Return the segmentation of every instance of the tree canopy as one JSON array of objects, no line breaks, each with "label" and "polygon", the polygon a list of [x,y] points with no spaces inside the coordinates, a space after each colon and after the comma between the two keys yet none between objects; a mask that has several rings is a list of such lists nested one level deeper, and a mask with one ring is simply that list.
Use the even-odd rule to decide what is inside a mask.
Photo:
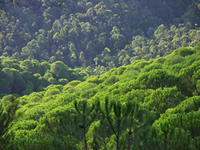
[{"label": "tree canopy", "polygon": [[[6,132],[0,135],[4,143],[6,143],[6,149],[12,149],[12,147],[19,149],[26,149],[31,147],[33,150],[37,149],[50,149],[54,150],[59,149],[115,149],[119,150],[124,149],[142,149],[147,150],[162,149],[166,150],[173,149],[187,149],[198,150],[200,145],[199,124],[199,108],[200,104],[199,87],[199,44],[194,47],[177,49],[170,55],[148,61],[143,60],[139,60],[129,65],[111,69],[107,72],[101,75],[87,77],[85,81],[74,80],[70,81],[66,84],[51,84],[39,92],[34,92],[21,96],[16,99],[17,105],[12,104],[11,96],[7,95],[1,98],[1,116],[6,123],[5,114],[9,114],[11,108],[15,108],[12,114],[12,120],[8,122],[12,124],[9,128],[5,127]],[[62,71],[71,69],[61,62],[56,62],[51,65],[45,64],[49,70],[44,78],[54,78],[56,82]],[[6,72],[14,76],[7,76],[14,81],[17,73],[17,69],[11,69],[7,68]],[[37,82],[28,81],[26,86],[30,88]],[[37,73],[32,76],[39,78],[42,84],[41,74]],[[169,63],[173,58],[175,63]],[[21,64],[31,64],[25,62]],[[7,64],[12,66],[12,62]],[[5,112],[2,110],[5,106]]]},{"label": "tree canopy", "polygon": [[89,150],[111,149],[122,150],[200,150],[200,144],[200,42],[200,0],[179,0],[175,1],[169,0],[0,0],[0,149],[11,150],[47,150],[78,150],[82,149]]}]

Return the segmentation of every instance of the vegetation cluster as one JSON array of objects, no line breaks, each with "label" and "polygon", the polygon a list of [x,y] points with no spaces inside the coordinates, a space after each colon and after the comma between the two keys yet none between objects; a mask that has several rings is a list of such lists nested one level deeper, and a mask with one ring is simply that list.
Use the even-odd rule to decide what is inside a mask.
[{"label": "vegetation cluster", "polygon": [[1,11],[0,24],[1,28],[0,35],[0,54],[4,56],[19,60],[36,59],[40,62],[46,61],[50,63],[57,61],[62,61],[71,68],[80,67],[86,68],[96,74],[101,74],[114,67],[118,67],[122,65],[127,65],[136,60],[143,59],[148,60],[151,58],[156,58],[170,54],[176,49],[181,47],[194,46],[200,41],[200,32],[199,30],[200,20],[199,16],[200,12],[200,5],[198,0],[182,0],[174,1],[170,0],[166,1],[160,0],[95,0],[78,0],[74,1],[68,0],[62,3],[62,7],[50,7],[47,0],[42,0],[42,7],[36,9],[32,9],[26,5],[19,8],[15,3],[6,5]]},{"label": "vegetation cluster", "polygon": [[31,60],[27,59],[23,61],[19,61],[15,59],[10,59],[6,57],[2,56],[0,58],[0,91],[0,95],[1,97],[6,95],[7,94],[14,94],[19,96],[31,94],[32,92],[41,91],[49,85],[52,84],[56,85],[57,84],[66,85],[68,82],[76,79],[77,80],[83,81],[88,77],[90,73],[87,71],[82,69],[76,68],[77,69],[72,69],[60,61],[57,61],[51,64],[47,62],[42,62],[41,64],[38,60],[34,59]]},{"label": "vegetation cluster", "polygon": [[69,0],[5,0],[0,0],[0,149],[5,150],[78,150],[82,149],[89,150],[102,150],[106,149],[127,150],[200,150],[200,39],[200,0]]},{"label": "vegetation cluster", "polygon": [[122,149],[153,150],[157,149],[168,150],[172,149],[197,150],[200,148],[200,121],[199,109],[200,107],[200,78],[199,74],[200,70],[200,43],[193,48],[191,47],[181,48],[176,50],[171,54],[167,56],[149,60],[139,60],[129,65],[113,69],[102,75],[90,76],[84,81],[74,80],[64,85],[49,85],[45,91],[38,92],[34,92],[29,95],[24,95],[12,101],[12,95],[5,96],[0,100],[6,110],[11,105],[17,109],[12,116],[13,118],[7,131],[3,136],[4,142],[6,149],[35,149],[39,150],[48,149],[52,150],[77,149],[115,149],[119,150]]}]

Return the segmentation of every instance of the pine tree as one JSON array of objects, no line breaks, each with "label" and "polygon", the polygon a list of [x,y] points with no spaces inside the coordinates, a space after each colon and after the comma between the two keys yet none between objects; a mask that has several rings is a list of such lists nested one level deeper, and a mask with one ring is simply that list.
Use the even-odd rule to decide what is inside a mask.
[{"label": "pine tree", "polygon": [[12,121],[14,120],[14,116],[16,109],[17,111],[18,106],[18,102],[15,97],[11,95],[10,99],[10,103],[4,108],[3,104],[2,103],[1,101],[0,104],[0,148],[3,149],[4,149],[7,142],[8,138],[6,134],[6,133],[11,125],[12,125]]},{"label": "pine tree", "polygon": [[5,111],[4,110],[3,104],[1,102],[0,104],[0,148],[3,149],[5,143],[3,142],[5,142],[3,136],[7,130],[9,122],[9,117]]},{"label": "pine tree", "polygon": [[[77,112],[81,118],[79,119],[83,120],[79,124],[78,126],[83,130],[83,137],[85,148],[85,150],[89,149],[88,148],[88,144],[87,143],[88,139],[87,139],[86,135],[88,128],[95,119],[99,109],[99,106],[100,104],[98,100],[96,104],[93,103],[90,107],[90,104],[86,101],[88,100],[84,100],[79,102],[75,101],[74,100],[74,105]],[[78,107],[81,106],[82,106],[82,108]]]},{"label": "pine tree", "polygon": [[[116,146],[116,150],[122,149],[126,149],[130,150],[133,142],[132,140],[132,136],[136,137],[137,131],[140,130],[149,130],[149,128],[145,126],[152,123],[153,119],[151,115],[145,115],[145,111],[144,111],[140,108],[139,104],[133,101],[129,101],[124,104],[119,101],[115,101],[109,100],[108,96],[106,96],[105,99],[105,110],[100,109],[101,112],[106,119],[110,128],[110,129],[115,136]],[[128,144],[120,144],[123,142]],[[133,144],[136,145],[136,143]]]},{"label": "pine tree", "polygon": [[67,114],[63,116],[59,116],[59,119],[60,125],[56,127],[56,129],[53,136],[53,140],[52,140],[55,150],[66,150],[71,149],[75,150],[77,149],[76,145],[77,141],[77,139],[75,138],[77,134],[77,129],[79,128],[75,126],[77,123],[77,114],[68,116],[68,114]]},{"label": "pine tree", "polygon": [[[105,99],[105,112],[101,110],[101,111],[103,115],[107,120],[111,129],[116,137],[116,149],[119,150],[120,148],[120,138],[122,133],[128,126],[126,125],[129,120],[129,115],[130,115],[133,108],[133,107],[132,103],[128,102],[127,101],[126,105],[122,105],[122,103],[118,101],[109,101],[108,96],[106,96]],[[114,116],[115,120],[114,120],[112,115],[114,112]],[[130,144],[128,142],[128,148]]]}]

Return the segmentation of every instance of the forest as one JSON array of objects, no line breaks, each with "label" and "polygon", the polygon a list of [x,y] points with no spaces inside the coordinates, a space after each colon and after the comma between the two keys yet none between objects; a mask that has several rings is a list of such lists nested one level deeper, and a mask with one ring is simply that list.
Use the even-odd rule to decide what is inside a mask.
[{"label": "forest", "polygon": [[200,9],[200,0],[92,0],[22,0],[0,0],[0,149],[5,150],[115,150],[200,150],[200,145]]}]

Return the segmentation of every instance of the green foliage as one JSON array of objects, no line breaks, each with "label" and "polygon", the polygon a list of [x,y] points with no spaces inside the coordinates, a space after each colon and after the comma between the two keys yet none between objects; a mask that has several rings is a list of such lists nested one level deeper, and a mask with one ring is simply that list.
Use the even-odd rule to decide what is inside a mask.
[{"label": "green foliage", "polygon": [[[2,5],[1,18],[0,23],[1,27],[0,34],[0,54],[6,57],[13,58],[13,61],[5,60],[3,62],[4,67],[19,69],[19,67],[31,72],[43,75],[51,68],[47,63],[54,63],[61,60],[66,65],[73,68],[80,67],[86,68],[88,66],[93,69],[93,74],[101,74],[114,67],[130,64],[137,60],[142,59],[148,60],[168,55],[178,48],[195,46],[200,41],[200,34],[198,24],[200,24],[198,13],[198,0],[191,1],[187,0],[185,1],[181,0],[172,2],[162,2],[162,0],[152,1],[146,2],[146,0],[140,1],[124,1],[108,0],[110,1],[100,0],[96,1],[84,0],[73,1],[69,0],[64,2],[52,2],[52,5],[46,1],[32,4],[33,8],[26,0],[22,5],[18,0],[13,4]],[[185,50],[181,50],[180,55],[185,56],[193,53],[189,48],[185,48]],[[38,8],[38,12],[41,11],[45,13],[37,13],[32,9],[39,3],[44,7]],[[72,78],[68,73],[64,74],[57,72],[55,76],[63,77]],[[17,64],[15,60],[23,60],[23,63]],[[60,72],[66,72],[65,68]],[[19,8],[19,6],[23,5],[23,8]],[[53,7],[54,5],[60,7]]]},{"label": "green foliage", "polygon": [[11,90],[11,87],[9,85],[9,81],[5,79],[1,79],[0,86],[1,93],[4,93],[9,94]]},{"label": "green foliage", "polygon": [[49,88],[45,93],[44,97],[45,96],[49,96],[53,95],[58,94],[60,93],[59,89],[55,88]]},{"label": "green foliage", "polygon": [[39,61],[35,60],[29,60],[29,59],[22,61],[18,61],[2,57],[0,58],[2,65],[2,70],[0,73],[1,80],[0,85],[0,91],[2,94],[9,94],[13,93],[20,95],[24,95],[29,94],[35,91],[43,91],[45,87],[46,87],[51,84],[60,84],[65,85],[70,81],[75,80],[75,79],[83,81],[88,77],[89,73],[89,72],[85,71],[82,69],[72,69],[67,67],[64,63],[60,62],[59,61],[52,64],[50,64],[46,62],[39,63]]},{"label": "green foliage", "polygon": [[111,75],[111,76],[107,78],[104,82],[106,85],[111,85],[118,81],[118,79],[115,75]]},{"label": "green foliage", "polygon": [[183,57],[194,54],[194,52],[193,48],[189,47],[187,48],[181,48],[174,51],[175,56],[176,55],[179,55]]},{"label": "green foliage", "polygon": [[[84,0],[62,2],[62,8],[48,5],[52,2],[45,0],[38,2],[43,6],[35,11],[29,5],[28,1],[23,1],[23,8],[18,8],[17,0],[12,4],[2,5],[0,13],[0,79],[0,93],[2,97],[0,105],[0,149],[40,150],[45,149],[53,150],[78,149],[99,149],[174,150],[187,149],[200,150],[200,124],[199,120],[200,92],[200,49],[199,12],[199,2],[195,0],[164,1],[160,0],[148,1],[144,0],[138,1],[100,0],[96,1]],[[9,93],[14,93],[19,98],[12,97]]]},{"label": "green foliage", "polygon": [[198,111],[199,109],[200,101],[200,97],[198,96],[193,96],[195,97],[188,98],[183,101],[178,105],[177,104],[176,108],[172,109],[168,109],[166,112],[166,114],[175,114],[179,113],[182,114],[187,113],[193,111]]},{"label": "green foliage", "polygon": [[157,113],[160,114],[164,113],[168,108],[173,108],[179,104],[186,99],[185,98],[181,93],[180,93],[176,87],[172,87],[174,88],[165,88],[162,90],[163,89],[158,89],[154,91],[153,91],[151,95],[145,98],[144,103],[145,101],[145,106],[143,107],[147,107],[150,110],[152,110]]},{"label": "green foliage", "polygon": [[160,69],[157,69],[150,71],[147,73],[142,74],[142,75],[137,78],[137,83],[141,85],[141,87],[156,89],[159,88],[170,87],[177,85],[179,81],[178,77],[174,76],[175,75],[169,74],[166,70]]},{"label": "green foliage", "polygon": [[[95,117],[97,114],[99,107],[99,103],[98,101],[96,105],[92,104],[92,106],[89,106],[86,100],[83,101],[80,101],[79,103],[76,101],[74,101],[74,105],[77,112],[80,116],[80,120],[83,120],[78,125],[80,129],[83,129],[83,139],[85,147],[86,150],[88,149],[87,142],[88,140],[86,136],[87,131],[86,131],[89,125],[94,121]],[[83,106],[80,106],[81,105]],[[81,107],[83,108],[80,108]]]},{"label": "green foliage", "polygon": [[4,110],[4,108],[1,102],[0,107],[0,124],[1,128],[0,133],[0,146],[3,150],[4,146],[5,143],[3,142],[5,142],[3,136],[5,133],[8,127],[9,121],[9,117]]},{"label": "green foliage", "polygon": [[[9,139],[10,140],[8,135],[7,134],[9,128],[12,124],[13,119],[14,121],[14,116],[16,111],[18,107],[18,102],[14,96],[12,95],[11,94],[8,98],[9,102],[7,102],[7,106],[5,107],[3,105],[1,101],[0,106],[0,128],[1,126],[0,131],[0,145],[1,149],[4,149],[8,143]],[[5,108],[5,110],[3,109]]]},{"label": "green foliage", "polygon": [[11,141],[7,147],[8,149],[12,149],[13,147],[17,147],[19,149],[29,149],[33,150],[35,149],[42,150],[48,148],[49,150],[53,150],[53,145],[51,141],[51,137],[45,136],[45,135],[38,132],[36,132],[33,130],[30,131],[26,130],[17,130],[13,136],[13,138],[9,141]]},{"label": "green foliage", "polygon": [[68,74],[68,66],[66,66],[63,62],[59,61],[56,62],[51,65],[51,70],[50,70],[55,77],[58,78],[67,78]]},{"label": "green foliage", "polygon": [[[30,94],[18,98],[17,103],[13,103],[10,96],[5,96],[1,100],[5,108],[5,114],[10,114],[12,126],[6,129],[3,138],[6,143],[6,148],[10,150],[12,146],[21,149],[27,149],[28,146],[34,149],[42,149],[46,148],[54,150],[55,149],[149,149],[162,149],[166,150],[173,149],[192,149],[197,150],[199,147],[199,105],[199,56],[195,53],[184,57],[173,53],[165,57],[149,61],[142,60],[136,61],[130,65],[112,69],[105,74],[89,77],[86,81],[74,80],[69,82],[65,85],[60,84],[56,85],[49,85],[40,92],[33,92],[35,89],[35,85],[45,85],[45,79],[52,79],[56,82],[60,82],[59,78],[49,70],[43,76],[38,73],[34,74],[32,79],[25,82],[25,88],[24,93]],[[16,80],[14,76],[21,73],[9,67],[6,72],[10,74],[9,78]],[[58,62],[60,67],[59,71],[62,67],[67,68],[64,64]],[[175,63],[177,58],[183,58],[179,63]],[[30,72],[23,72],[23,75],[28,74]],[[80,71],[76,68],[75,72]],[[15,106],[18,102],[19,107]]]},{"label": "green foliage", "polygon": [[168,66],[180,63],[184,61],[185,61],[185,57],[184,59],[183,57],[179,55],[176,55],[172,56],[165,61],[165,65],[170,65]]},{"label": "green foliage", "polygon": [[148,72],[152,70],[161,69],[162,69],[163,65],[160,63],[153,63],[149,65],[144,67],[143,72]]}]

